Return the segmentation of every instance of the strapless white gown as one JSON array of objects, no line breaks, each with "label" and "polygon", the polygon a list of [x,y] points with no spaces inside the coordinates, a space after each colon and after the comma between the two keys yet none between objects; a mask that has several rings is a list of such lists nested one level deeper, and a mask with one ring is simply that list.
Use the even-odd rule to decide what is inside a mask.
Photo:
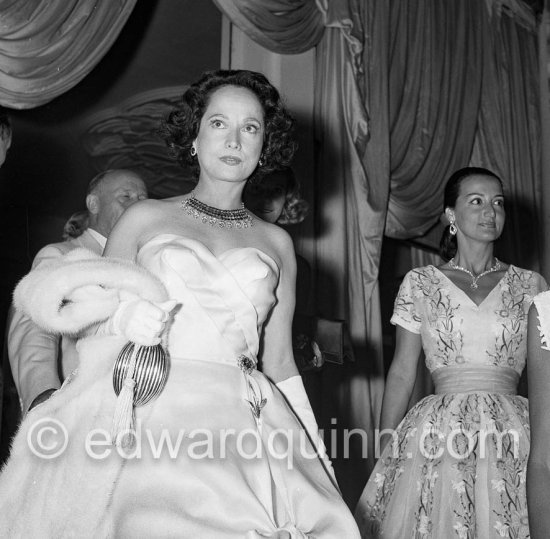
[{"label": "strapless white gown", "polygon": [[[79,530],[80,536],[231,538],[278,537],[353,538],[359,536],[355,521],[319,459],[315,457],[298,421],[277,388],[255,369],[248,375],[238,366],[238,356],[257,357],[262,326],[274,303],[280,269],[270,256],[254,248],[232,249],[217,257],[200,242],[164,233],[150,240],[139,252],[138,263],[162,280],[170,298],[177,299],[180,304],[167,332],[165,345],[171,360],[167,385],[158,399],[136,410],[136,428],[139,435],[135,458],[120,459],[111,446],[97,448],[112,451],[106,459],[98,460],[82,454],[80,443],[91,428],[109,428],[115,401],[112,389],[112,358],[91,375],[84,367],[84,361],[98,361],[103,345],[100,338],[82,347],[79,372],[60,392],[74,392],[74,405],[55,406],[55,396],[29,414],[18,437],[28,433],[30,423],[42,417],[57,418],[68,428],[70,444],[62,456],[51,460],[37,459],[20,442],[0,479],[0,531],[9,529],[13,536],[62,537]],[[27,491],[23,496],[4,486],[10,478]]]}]

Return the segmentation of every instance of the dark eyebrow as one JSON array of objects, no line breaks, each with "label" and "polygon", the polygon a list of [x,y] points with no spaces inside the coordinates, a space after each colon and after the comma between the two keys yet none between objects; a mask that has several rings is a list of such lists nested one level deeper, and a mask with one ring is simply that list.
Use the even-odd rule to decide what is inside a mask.
[{"label": "dark eyebrow", "polygon": [[[220,117],[224,119],[228,119],[228,117],[222,113],[213,113],[207,117],[207,121],[215,117]],[[260,124],[261,125],[263,125],[263,120],[255,117],[248,117],[242,120],[246,122],[250,121],[254,121]]]},{"label": "dark eyebrow", "polygon": [[[467,193],[462,196],[465,196],[467,197],[472,196],[479,196],[481,197],[486,196],[480,193],[474,192],[470,192],[472,193]],[[501,193],[499,194],[494,195],[494,197],[504,197],[504,194]]]}]

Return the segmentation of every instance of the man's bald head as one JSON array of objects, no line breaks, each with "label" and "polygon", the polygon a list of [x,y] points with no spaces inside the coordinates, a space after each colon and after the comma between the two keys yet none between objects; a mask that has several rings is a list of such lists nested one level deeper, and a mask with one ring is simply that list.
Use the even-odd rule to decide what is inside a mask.
[{"label": "man's bald head", "polygon": [[90,216],[89,226],[107,238],[117,220],[127,208],[136,202],[147,198],[147,189],[144,181],[138,174],[132,171],[123,169],[113,169],[101,173],[94,177],[89,183],[86,203]]}]

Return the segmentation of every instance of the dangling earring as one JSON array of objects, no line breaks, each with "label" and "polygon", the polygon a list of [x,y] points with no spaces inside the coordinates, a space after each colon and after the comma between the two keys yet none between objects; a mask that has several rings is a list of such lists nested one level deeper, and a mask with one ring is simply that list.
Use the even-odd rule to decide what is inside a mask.
[{"label": "dangling earring", "polygon": [[196,149],[193,145],[190,150],[190,154],[193,158],[194,157],[198,154],[197,153]]},{"label": "dangling earring", "polygon": [[453,220],[453,222],[450,223],[449,230],[450,234],[454,236],[455,235],[457,234],[457,230],[458,230],[456,226]]},{"label": "dangling earring", "polygon": [[263,156],[260,156],[260,158],[258,162],[258,166],[262,167],[264,165]]}]

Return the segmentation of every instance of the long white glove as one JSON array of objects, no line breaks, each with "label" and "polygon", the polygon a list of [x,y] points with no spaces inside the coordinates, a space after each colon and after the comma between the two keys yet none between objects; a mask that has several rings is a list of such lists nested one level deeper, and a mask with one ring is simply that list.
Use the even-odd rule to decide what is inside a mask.
[{"label": "long white glove", "polygon": [[325,445],[319,434],[318,426],[300,375],[296,375],[280,382],[276,384],[283,394],[295,412],[312,441],[316,449],[318,454],[322,459],[328,471],[336,484],[336,480],[332,464],[327,454]]},{"label": "long white glove", "polygon": [[161,335],[169,318],[169,314],[177,304],[177,300],[169,300],[162,303],[155,303],[142,299],[131,299],[121,301],[113,316],[103,325],[99,329],[97,333],[123,335],[130,341],[143,346],[150,346],[158,344],[161,340]]}]

